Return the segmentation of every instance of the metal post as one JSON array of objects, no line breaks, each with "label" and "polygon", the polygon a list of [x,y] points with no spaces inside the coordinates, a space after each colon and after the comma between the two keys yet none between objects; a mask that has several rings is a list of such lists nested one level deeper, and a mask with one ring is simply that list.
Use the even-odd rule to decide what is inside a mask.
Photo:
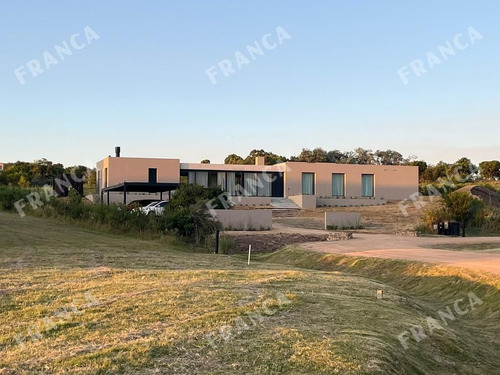
[{"label": "metal post", "polygon": [[215,249],[214,253],[217,254],[219,253],[219,244],[220,230],[216,230],[215,239]]}]

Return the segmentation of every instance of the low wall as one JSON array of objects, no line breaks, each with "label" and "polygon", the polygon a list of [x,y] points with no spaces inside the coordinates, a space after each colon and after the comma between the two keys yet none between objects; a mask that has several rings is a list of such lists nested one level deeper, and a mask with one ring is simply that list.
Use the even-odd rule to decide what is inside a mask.
[{"label": "low wall", "polygon": [[333,198],[324,198],[318,197],[316,202],[318,207],[324,206],[329,207],[338,207],[361,206],[366,206],[383,205],[387,204],[387,200],[384,198]]},{"label": "low wall", "polygon": [[263,209],[255,210],[241,210],[233,209],[225,210],[214,210],[217,216],[217,219],[221,222],[224,229],[227,230],[270,230],[272,227],[272,210]]},{"label": "low wall", "polygon": [[314,195],[295,195],[293,196],[289,196],[288,198],[298,205],[300,207],[305,209],[316,208],[316,196]]},{"label": "low wall", "polygon": [[271,203],[271,198],[269,197],[256,197],[236,196],[229,196],[229,201],[233,203],[236,206],[257,206],[270,205]]},{"label": "low wall", "polygon": [[325,220],[324,218],[325,225],[325,229],[328,229],[328,226],[339,228],[339,229],[344,228],[352,228],[350,227],[356,228],[360,226],[361,222],[361,213],[343,212],[325,212]]}]

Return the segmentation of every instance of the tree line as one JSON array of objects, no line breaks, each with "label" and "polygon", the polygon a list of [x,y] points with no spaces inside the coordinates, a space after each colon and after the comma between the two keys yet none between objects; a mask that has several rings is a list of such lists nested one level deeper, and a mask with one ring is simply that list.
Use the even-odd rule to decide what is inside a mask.
[{"label": "tree line", "polygon": [[73,173],[76,177],[84,179],[88,183],[95,182],[95,170],[81,165],[66,167],[60,163],[54,163],[46,159],[42,159],[32,162],[25,162],[19,161],[12,163],[8,163],[4,165],[4,169],[0,173],[0,185],[17,186],[24,188],[37,187],[41,187],[47,184],[51,185],[53,179],[65,173]]},{"label": "tree line", "polygon": [[[496,160],[487,161],[483,161],[477,166],[473,164],[469,158],[463,157],[453,163],[446,163],[442,161],[434,165],[430,164],[423,160],[419,160],[416,156],[405,157],[399,152],[391,149],[374,151],[370,149],[357,148],[352,151],[341,151],[336,149],[329,151],[319,147],[312,150],[305,148],[296,156],[287,157],[263,150],[253,149],[246,157],[242,157],[236,154],[231,154],[226,157],[224,161],[225,164],[239,164],[248,165],[255,164],[255,158],[258,156],[264,156],[266,165],[271,165],[282,162],[305,162],[351,164],[378,165],[401,165],[418,166],[420,175],[420,182],[432,182],[447,178],[451,176],[460,177],[463,182],[471,181],[479,177],[489,180],[500,179],[500,161]],[[210,163],[209,159],[205,159],[201,163]]]}]

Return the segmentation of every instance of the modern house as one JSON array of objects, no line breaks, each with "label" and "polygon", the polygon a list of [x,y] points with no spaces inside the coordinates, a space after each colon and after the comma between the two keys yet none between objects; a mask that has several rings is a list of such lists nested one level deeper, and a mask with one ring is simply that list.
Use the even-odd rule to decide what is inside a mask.
[{"label": "modern house", "polygon": [[272,165],[264,165],[264,157],[257,157],[255,165],[183,163],[178,159],[120,157],[119,147],[116,156],[103,159],[97,163],[97,192],[105,202],[128,202],[139,199],[166,199],[166,194],[178,187],[182,179],[187,182],[209,187],[220,187],[230,195],[236,204],[253,205],[270,204],[272,198],[289,198],[302,208],[324,206],[367,205],[383,204],[389,200],[402,200],[418,191],[418,166],[364,165],[321,163],[288,162]]}]

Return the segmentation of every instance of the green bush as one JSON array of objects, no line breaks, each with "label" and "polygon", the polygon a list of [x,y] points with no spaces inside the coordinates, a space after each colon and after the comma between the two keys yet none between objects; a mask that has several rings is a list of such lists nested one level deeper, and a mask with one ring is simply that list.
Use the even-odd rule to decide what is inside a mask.
[{"label": "green bush", "polygon": [[220,238],[219,246],[220,248],[220,252],[223,254],[229,254],[230,250],[234,248],[235,242],[233,237],[229,236],[224,236]]},{"label": "green bush", "polygon": [[[129,211],[125,205],[95,205],[87,203],[74,191],[70,191],[69,197],[47,199],[44,191],[40,189],[38,192],[44,204],[36,209],[30,209],[30,205],[26,204],[26,211],[35,216],[61,218],[67,220],[85,223],[92,227],[103,227],[120,232],[132,232],[162,234],[170,232],[186,242],[194,242],[198,244],[221,228],[221,224],[210,215],[207,202],[215,198],[210,207],[222,208],[223,204],[218,198],[224,192],[220,189],[207,189],[197,185],[183,184],[173,195],[171,201],[166,207],[163,214],[158,216],[154,214],[147,215],[138,209]],[[15,202],[25,198],[33,191],[26,189],[0,186],[0,209],[13,210]]]},{"label": "green bush", "polygon": [[492,208],[490,209],[486,209],[479,215],[475,219],[471,224],[471,227],[480,229],[478,234],[483,235],[498,235],[500,232],[500,210]]},{"label": "green bush", "polygon": [[24,189],[19,187],[0,186],[0,210],[6,210],[8,211],[15,209],[14,203],[18,201],[26,198],[32,191],[28,189]]},{"label": "green bush", "polygon": [[194,205],[201,201],[205,203],[212,201],[212,207],[215,209],[221,209],[225,208],[219,196],[224,196],[224,191],[218,187],[216,188],[206,188],[200,185],[192,184],[182,184],[174,193],[169,201],[168,210],[174,211],[181,207],[186,207]]},{"label": "green bush", "polygon": [[201,199],[188,206],[179,206],[175,209],[166,209],[164,214],[166,222],[166,228],[187,242],[194,240],[194,242],[198,244],[208,236],[221,229],[220,223],[211,216],[206,205],[206,201]]},{"label": "green bush", "polygon": [[422,227],[417,230],[427,233],[433,233],[434,230],[433,227],[434,224],[438,224],[440,222],[448,221],[450,218],[449,212],[447,211],[446,207],[439,205],[441,206],[434,206],[426,209],[423,213],[422,217],[423,225],[426,229],[425,232]]}]

